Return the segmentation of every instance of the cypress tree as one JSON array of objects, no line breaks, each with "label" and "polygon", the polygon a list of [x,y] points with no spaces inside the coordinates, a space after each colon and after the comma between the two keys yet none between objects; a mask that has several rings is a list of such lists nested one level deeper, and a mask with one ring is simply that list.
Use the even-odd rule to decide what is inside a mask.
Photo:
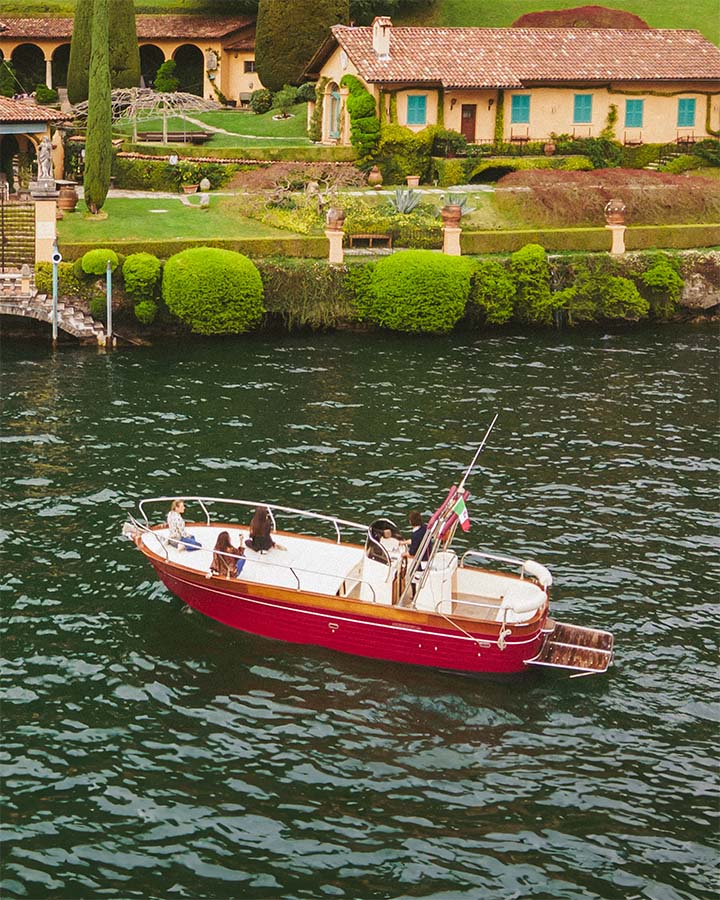
[{"label": "cypress tree", "polygon": [[141,72],[139,47],[137,37],[135,13],[133,0],[109,0],[109,35],[111,84],[113,88],[124,88],[137,87],[140,83]]},{"label": "cypress tree", "polygon": [[77,0],[73,28],[67,76],[68,99],[70,103],[75,104],[88,99],[88,78],[91,43],[91,35],[93,8],[93,0]]},{"label": "cypress tree", "polygon": [[301,79],[304,68],[327,36],[331,26],[338,23],[345,24],[349,21],[349,0],[314,0],[312,7],[304,0],[260,0],[256,28],[256,42],[255,55],[258,74],[264,86],[274,92],[280,90],[287,84],[297,84]]},{"label": "cypress tree", "polygon": [[92,33],[89,80],[88,115],[87,124],[84,187],[86,204],[91,213],[97,214],[105,202],[110,182],[112,155],[111,128],[112,124],[108,34],[108,0],[93,0]]}]

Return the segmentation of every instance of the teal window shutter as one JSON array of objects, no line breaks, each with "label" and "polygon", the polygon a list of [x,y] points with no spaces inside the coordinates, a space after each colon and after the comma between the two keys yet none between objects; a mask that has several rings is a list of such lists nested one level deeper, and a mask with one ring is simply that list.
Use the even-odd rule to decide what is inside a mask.
[{"label": "teal window shutter", "polygon": [[592,94],[574,94],[574,113],[573,120],[574,124],[588,124],[592,122]]},{"label": "teal window shutter", "polygon": [[627,99],[625,107],[625,128],[639,128],[643,126],[644,99]]},{"label": "teal window shutter", "polygon": [[678,112],[677,123],[678,127],[694,127],[696,114],[696,98],[680,98],[678,101]]},{"label": "teal window shutter", "polygon": [[513,94],[511,100],[511,124],[529,124],[530,120],[530,94]]},{"label": "teal window shutter", "polygon": [[427,120],[426,115],[427,99],[425,95],[408,95],[407,120],[407,125],[425,125]]}]

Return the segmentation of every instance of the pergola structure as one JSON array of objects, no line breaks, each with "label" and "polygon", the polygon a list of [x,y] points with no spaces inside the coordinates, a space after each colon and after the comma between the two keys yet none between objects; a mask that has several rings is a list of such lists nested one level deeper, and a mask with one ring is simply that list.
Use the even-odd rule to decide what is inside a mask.
[{"label": "pergola structure", "polygon": [[[137,142],[137,122],[145,120],[162,119],[163,144],[168,142],[168,130],[167,123],[168,117],[178,116],[182,118],[185,112],[201,112],[222,109],[221,104],[189,93],[177,92],[159,92],[146,88],[114,89],[111,94],[112,124],[131,122],[133,127],[133,141]],[[87,122],[88,102],[82,102],[73,107],[75,124],[82,126]]]}]

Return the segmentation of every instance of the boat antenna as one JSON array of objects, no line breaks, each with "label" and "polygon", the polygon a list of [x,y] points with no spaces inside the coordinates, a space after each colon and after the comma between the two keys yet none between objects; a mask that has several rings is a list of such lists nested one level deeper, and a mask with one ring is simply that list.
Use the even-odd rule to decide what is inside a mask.
[{"label": "boat antenna", "polygon": [[483,448],[500,414],[496,413],[485,434],[473,458],[473,459],[460,482],[457,489],[457,494],[461,494],[464,489],[465,484],[472,471]]}]

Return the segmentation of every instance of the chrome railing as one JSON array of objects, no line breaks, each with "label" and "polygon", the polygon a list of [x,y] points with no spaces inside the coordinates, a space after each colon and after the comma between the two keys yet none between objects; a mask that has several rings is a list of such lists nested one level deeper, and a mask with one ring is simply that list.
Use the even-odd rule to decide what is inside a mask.
[{"label": "chrome railing", "polygon": [[345,520],[336,517],[304,510],[263,502],[239,500],[232,500],[224,498],[193,496],[169,496],[142,499],[138,505],[145,522],[149,527],[149,521],[145,506],[152,504],[169,503],[177,499],[186,503],[197,502],[201,507],[206,518],[207,525],[211,524],[210,512],[205,504],[220,504],[256,509],[259,505],[269,510],[274,528],[276,523],[276,513],[285,513],[330,523],[334,526],[336,534],[336,542],[341,543],[340,526],[356,529],[366,532],[368,525]]}]

